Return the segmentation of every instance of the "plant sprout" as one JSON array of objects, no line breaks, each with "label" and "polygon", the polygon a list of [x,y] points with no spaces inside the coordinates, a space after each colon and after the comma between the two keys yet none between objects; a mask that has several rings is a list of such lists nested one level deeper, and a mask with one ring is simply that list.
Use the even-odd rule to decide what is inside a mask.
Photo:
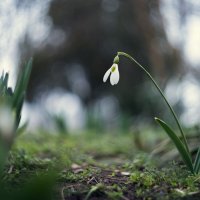
[{"label": "plant sprout", "polygon": [[[105,82],[110,74],[111,73],[110,81],[112,85],[117,84],[119,80],[119,74],[117,79],[116,73],[120,73],[118,71],[119,57],[122,56],[126,57],[143,70],[143,71],[148,77],[152,82],[160,94],[170,111],[176,123],[181,134],[181,140],[177,135],[170,127],[167,123],[160,119],[156,117],[155,118],[156,122],[161,126],[173,142],[175,145],[179,153],[186,165],[189,171],[194,174],[198,174],[200,170],[200,147],[199,147],[194,163],[192,163],[192,159],[191,155],[185,135],[182,128],[177,116],[175,112],[170,104],[162,91],[154,79],[148,71],[138,62],[132,57],[128,54],[123,52],[118,52],[115,58],[114,59],[113,64],[109,70],[105,73],[103,80]],[[116,69],[112,70],[114,66]]]},{"label": "plant sprout", "polygon": [[32,65],[32,59],[30,59],[28,63],[25,66],[19,75],[17,79],[17,82],[15,87],[14,90],[10,87],[8,87],[8,84],[9,74],[3,72],[0,77],[0,175],[2,174],[3,168],[5,164],[8,153],[15,138],[17,130],[18,129],[21,117],[21,112],[23,104],[28,83],[30,76]]}]

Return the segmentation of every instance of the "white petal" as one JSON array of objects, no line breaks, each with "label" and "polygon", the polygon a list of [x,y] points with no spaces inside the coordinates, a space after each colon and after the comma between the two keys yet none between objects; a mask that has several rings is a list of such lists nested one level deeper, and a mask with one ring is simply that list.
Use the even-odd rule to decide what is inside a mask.
[{"label": "white petal", "polygon": [[108,69],[104,75],[103,80],[103,82],[106,82],[111,72],[111,68],[109,69]]},{"label": "white petal", "polygon": [[117,67],[116,70],[111,74],[110,79],[111,85],[114,85],[118,83],[119,81],[119,72]]},{"label": "white petal", "polygon": [[114,85],[113,78],[111,78],[111,77],[113,73],[112,73],[110,77],[110,81],[111,85]]}]

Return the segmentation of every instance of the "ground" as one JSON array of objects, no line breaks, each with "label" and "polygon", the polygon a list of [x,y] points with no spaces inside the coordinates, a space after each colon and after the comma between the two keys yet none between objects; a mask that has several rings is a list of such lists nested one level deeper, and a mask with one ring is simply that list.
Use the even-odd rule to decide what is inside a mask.
[{"label": "ground", "polygon": [[[190,174],[183,163],[177,160],[176,152],[163,133],[158,137],[158,132],[146,130],[145,133],[121,133],[119,132],[105,133],[98,132],[93,130],[78,134],[50,134],[42,132],[29,134],[24,133],[17,137],[9,156],[3,177],[2,196],[10,197],[6,199],[40,199],[85,200],[89,199],[93,200],[122,199],[122,200],[135,199],[200,199],[200,176]],[[163,145],[155,146],[159,143]],[[169,147],[166,152],[166,146]]]}]

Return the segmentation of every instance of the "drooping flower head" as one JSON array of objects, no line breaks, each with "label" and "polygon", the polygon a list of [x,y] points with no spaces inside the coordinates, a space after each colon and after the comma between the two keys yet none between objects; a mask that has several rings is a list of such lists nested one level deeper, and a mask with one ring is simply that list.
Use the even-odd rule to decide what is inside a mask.
[{"label": "drooping flower head", "polygon": [[114,64],[107,70],[103,78],[103,83],[104,81],[105,83],[110,75],[110,81],[111,85],[116,85],[119,81],[120,76],[119,74],[118,65],[119,59],[117,55],[114,60]]}]

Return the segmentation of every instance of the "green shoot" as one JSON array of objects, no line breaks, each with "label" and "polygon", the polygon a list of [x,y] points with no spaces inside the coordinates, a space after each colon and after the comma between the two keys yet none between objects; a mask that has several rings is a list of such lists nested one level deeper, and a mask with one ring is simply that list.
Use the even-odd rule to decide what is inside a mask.
[{"label": "green shoot", "polygon": [[24,101],[25,95],[29,80],[32,67],[32,60],[31,58],[25,66],[18,78],[17,83],[15,88],[14,93],[12,100],[12,106],[16,113],[16,127],[18,127],[20,122],[21,117],[21,113],[22,107]]},{"label": "green shoot", "polygon": [[2,174],[8,153],[14,141],[21,117],[21,112],[27,87],[30,76],[32,65],[32,59],[30,59],[28,63],[27,63],[18,77],[16,86],[14,90],[14,92],[12,88],[8,87],[8,84],[9,74],[3,72],[1,76],[0,77],[0,175]]}]

